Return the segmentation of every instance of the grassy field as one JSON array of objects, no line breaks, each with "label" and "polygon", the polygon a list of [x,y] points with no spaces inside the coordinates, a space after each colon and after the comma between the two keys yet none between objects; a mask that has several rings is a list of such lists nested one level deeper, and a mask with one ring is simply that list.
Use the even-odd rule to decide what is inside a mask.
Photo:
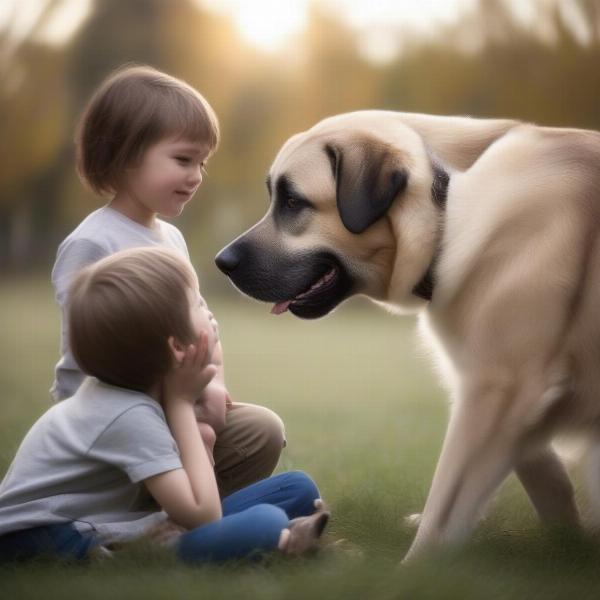
[{"label": "grassy field", "polygon": [[[407,598],[479,599],[600,598],[600,542],[565,533],[547,532],[539,527],[522,491],[512,478],[503,488],[468,546],[427,557],[408,569],[397,566],[414,533],[403,525],[402,516],[421,511],[441,444],[447,413],[444,396],[415,337],[413,321],[395,318],[363,302],[350,303],[325,320],[306,323],[285,315],[276,318],[268,313],[268,307],[231,296],[226,302],[208,299],[219,320],[225,351],[229,387],[235,399],[263,404],[277,411],[286,423],[288,444],[278,470],[303,469],[313,476],[334,513],[327,540],[347,539],[349,551],[329,550],[310,560],[285,561],[276,559],[259,566],[238,565],[192,568],[179,565],[166,553],[142,547],[128,550],[116,559],[100,564],[77,566],[43,563],[0,567],[0,598],[145,598],[380,599]],[[50,287],[38,278],[0,283],[0,471],[5,472],[18,443],[35,418],[49,405],[48,389],[57,355],[59,318]]]}]

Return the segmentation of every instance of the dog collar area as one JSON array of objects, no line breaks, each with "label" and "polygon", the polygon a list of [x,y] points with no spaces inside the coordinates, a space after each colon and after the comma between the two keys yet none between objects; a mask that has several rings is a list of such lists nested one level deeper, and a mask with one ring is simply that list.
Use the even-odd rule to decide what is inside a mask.
[{"label": "dog collar area", "polygon": [[[431,162],[433,173],[433,178],[431,188],[431,197],[433,202],[440,212],[445,210],[447,201],[447,191],[450,179],[449,173],[436,161],[432,160]],[[413,287],[412,293],[418,297],[430,302],[433,295],[435,284],[434,270],[440,251],[439,242],[431,262],[420,281]]]}]

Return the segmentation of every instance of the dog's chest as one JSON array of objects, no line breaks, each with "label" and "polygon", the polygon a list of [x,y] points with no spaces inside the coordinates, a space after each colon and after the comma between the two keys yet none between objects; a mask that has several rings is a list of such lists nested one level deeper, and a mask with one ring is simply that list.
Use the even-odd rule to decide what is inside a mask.
[{"label": "dog's chest", "polygon": [[437,318],[430,312],[426,310],[421,313],[418,320],[419,328],[419,335],[430,352],[435,367],[441,377],[441,381],[446,388],[453,393],[457,392],[460,379],[460,358],[463,351],[460,345],[456,332],[444,325],[443,321]]}]

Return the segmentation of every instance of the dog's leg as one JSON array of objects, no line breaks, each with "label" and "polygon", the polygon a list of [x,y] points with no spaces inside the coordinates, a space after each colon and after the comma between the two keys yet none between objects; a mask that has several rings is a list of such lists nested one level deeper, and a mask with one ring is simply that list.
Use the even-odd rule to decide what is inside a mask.
[{"label": "dog's leg", "polygon": [[[516,474],[526,491],[540,518],[544,523],[576,525],[580,522],[574,496],[574,490],[568,475],[559,457],[551,448],[547,447],[541,452],[518,462],[515,467]],[[596,480],[600,482],[600,477]]]},{"label": "dog's leg", "polygon": [[[575,500],[573,486],[561,460],[551,448],[544,448],[543,451],[518,462],[515,467],[515,472],[542,521],[549,525],[561,524],[575,526],[579,526],[579,515]],[[598,521],[600,525],[600,462],[597,462],[595,472],[595,495],[598,501]],[[418,513],[405,517],[404,521],[407,526],[416,529],[420,523],[422,515]],[[596,458],[600,461],[600,447]]]},{"label": "dog's leg", "polygon": [[511,395],[510,391],[484,383],[468,393],[454,405],[447,433],[417,534],[405,560],[410,559],[422,551],[444,543],[460,541],[469,534],[487,500],[513,468],[518,445],[528,421],[529,406],[522,394]]}]

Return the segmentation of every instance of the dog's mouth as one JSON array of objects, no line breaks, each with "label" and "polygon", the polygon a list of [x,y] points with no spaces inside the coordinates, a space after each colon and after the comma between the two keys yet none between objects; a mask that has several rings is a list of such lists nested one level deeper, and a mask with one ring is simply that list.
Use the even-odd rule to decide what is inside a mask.
[{"label": "dog's mouth", "polygon": [[353,272],[352,267],[328,249],[314,249],[303,252],[283,252],[279,249],[270,249],[246,239],[242,236],[220,252],[216,259],[217,266],[228,276],[233,284],[244,294],[261,301],[274,303],[271,313],[279,315],[288,311],[300,318],[313,319],[325,316],[339,304],[353,294],[359,284],[359,279]]},{"label": "dog's mouth", "polygon": [[325,267],[325,272],[314,280],[306,289],[292,298],[276,303],[271,310],[272,314],[279,315],[289,310],[293,314],[301,318],[318,318],[330,312],[336,305],[349,296],[352,287],[350,278],[344,269],[337,265],[329,265]]}]

